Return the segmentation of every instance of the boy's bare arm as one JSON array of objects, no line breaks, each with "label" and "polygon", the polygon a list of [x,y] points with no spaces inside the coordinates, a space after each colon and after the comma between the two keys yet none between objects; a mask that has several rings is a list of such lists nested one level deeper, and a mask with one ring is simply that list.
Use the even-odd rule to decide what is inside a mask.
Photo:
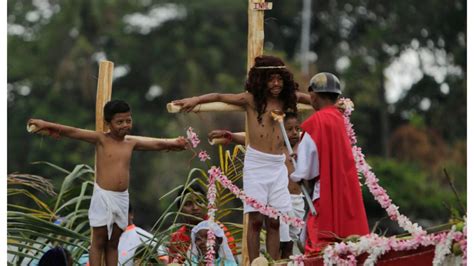
[{"label": "boy's bare arm", "polygon": [[297,98],[297,102],[300,103],[307,104],[311,104],[311,99],[309,94],[305,93],[304,93],[297,91],[296,94]]},{"label": "boy's bare arm", "polygon": [[246,92],[242,93],[236,94],[229,94],[213,93],[187,98],[182,99],[173,101],[173,103],[182,107],[181,111],[188,112],[192,111],[195,106],[199,104],[214,102],[222,102],[235,105],[241,106],[245,106],[249,101],[250,94]]},{"label": "boy's bare arm", "polygon": [[101,133],[95,131],[82,129],[68,126],[60,124],[50,122],[39,119],[30,119],[28,122],[29,126],[31,124],[35,125],[37,129],[36,131],[46,130],[44,129],[50,130],[54,134],[59,136],[63,135],[69,138],[80,140],[95,144],[100,140]]},{"label": "boy's bare arm", "polygon": [[127,136],[127,139],[135,141],[134,150],[154,151],[161,150],[178,151],[187,149],[188,143],[185,138],[181,136],[175,139],[159,139],[146,137],[136,136]]}]

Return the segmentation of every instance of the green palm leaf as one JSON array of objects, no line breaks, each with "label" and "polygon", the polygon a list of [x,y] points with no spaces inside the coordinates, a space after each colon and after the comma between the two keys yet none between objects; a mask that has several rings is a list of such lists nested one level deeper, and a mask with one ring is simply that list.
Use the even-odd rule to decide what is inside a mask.
[{"label": "green palm leaf", "polygon": [[[87,216],[88,208],[88,203],[91,197],[93,184],[91,180],[94,173],[93,169],[86,165],[77,165],[71,172],[47,162],[36,162],[54,168],[66,175],[58,195],[54,192],[52,184],[48,179],[38,176],[22,174],[14,174],[8,175],[7,196],[23,197],[24,199],[15,204],[8,204],[7,218],[8,236],[8,252],[11,256],[8,263],[14,265],[26,263],[30,263],[32,259],[39,259],[47,249],[59,244],[66,248],[71,252],[74,262],[78,260],[83,254],[88,252],[88,248],[90,244],[90,229]],[[37,194],[42,193],[48,195],[48,200],[54,204],[43,201]],[[60,216],[66,221],[55,225],[54,221]],[[34,202],[32,206],[28,202]]]}]

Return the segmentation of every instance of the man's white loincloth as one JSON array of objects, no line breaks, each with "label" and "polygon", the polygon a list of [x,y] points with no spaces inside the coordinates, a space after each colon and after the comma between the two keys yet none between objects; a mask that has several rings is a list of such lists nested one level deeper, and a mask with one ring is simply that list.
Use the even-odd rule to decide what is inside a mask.
[{"label": "man's white loincloth", "polygon": [[95,183],[92,197],[88,214],[89,216],[89,223],[91,227],[96,227],[107,226],[108,238],[110,240],[114,223],[123,230],[125,230],[128,224],[129,195],[128,190],[120,192],[104,190]]},{"label": "man's white loincloth", "polygon": [[[244,162],[243,175],[243,182],[244,192],[249,196],[255,199],[265,205],[270,205],[281,212],[286,213],[292,209],[290,195],[287,187],[288,185],[288,173],[285,164],[285,154],[277,155],[264,153],[247,146]],[[245,203],[244,209],[244,213],[253,212],[258,211]]]}]

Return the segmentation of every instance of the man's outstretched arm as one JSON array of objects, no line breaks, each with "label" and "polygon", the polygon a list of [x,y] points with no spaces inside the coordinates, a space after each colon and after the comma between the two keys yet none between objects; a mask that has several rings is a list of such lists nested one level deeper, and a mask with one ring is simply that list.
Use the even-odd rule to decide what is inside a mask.
[{"label": "man's outstretched arm", "polygon": [[297,98],[297,102],[300,103],[307,104],[311,105],[311,99],[309,94],[305,93],[304,93],[297,91],[296,94]]},{"label": "man's outstretched arm", "polygon": [[222,102],[235,105],[241,106],[245,106],[249,101],[249,93],[245,92],[244,93],[234,94],[230,94],[212,93],[199,96],[196,96],[173,101],[173,103],[182,107],[181,112],[188,112],[192,111],[195,106],[199,104],[215,102]]}]

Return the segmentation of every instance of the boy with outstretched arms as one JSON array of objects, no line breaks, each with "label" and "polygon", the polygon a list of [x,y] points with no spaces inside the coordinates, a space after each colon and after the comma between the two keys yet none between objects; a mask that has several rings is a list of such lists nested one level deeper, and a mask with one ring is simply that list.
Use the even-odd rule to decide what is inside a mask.
[{"label": "boy with outstretched arms", "polygon": [[38,119],[30,119],[27,124],[36,126],[36,132],[47,130],[51,135],[62,136],[88,142],[96,146],[96,179],[89,212],[89,221],[92,228],[92,241],[90,251],[90,266],[100,265],[102,255],[104,252],[106,265],[117,265],[118,254],[117,249],[120,236],[128,224],[128,215],[129,199],[128,194],[130,161],[133,150],[182,150],[186,148],[187,141],[182,137],[172,140],[148,139],[128,135],[132,128],[132,119],[130,107],[126,102],[119,100],[114,100],[107,103],[104,107],[104,118],[110,130],[106,133],[82,129],[49,122]]},{"label": "boy with outstretched arms", "polygon": [[[296,102],[309,103],[309,95],[297,92],[298,84],[293,80],[293,76],[281,59],[271,56],[260,56],[255,58],[255,64],[249,71],[246,83],[246,92],[235,94],[227,94],[213,93],[179,100],[172,102],[183,107],[181,111],[190,112],[197,104],[213,102],[223,102],[244,107],[246,111],[249,130],[248,135],[249,145],[247,149],[244,162],[243,177],[244,190],[246,194],[260,202],[271,206],[287,214],[291,209],[290,195],[287,188],[288,182],[288,174],[285,164],[285,151],[284,142],[277,122],[272,118],[271,111],[276,110],[284,111],[291,110],[296,113]],[[266,242],[267,251],[273,259],[279,259],[279,220],[266,217],[248,205],[244,205],[244,212],[249,214],[249,229],[247,241],[250,261],[259,256],[259,234],[264,221],[267,229]]]}]

